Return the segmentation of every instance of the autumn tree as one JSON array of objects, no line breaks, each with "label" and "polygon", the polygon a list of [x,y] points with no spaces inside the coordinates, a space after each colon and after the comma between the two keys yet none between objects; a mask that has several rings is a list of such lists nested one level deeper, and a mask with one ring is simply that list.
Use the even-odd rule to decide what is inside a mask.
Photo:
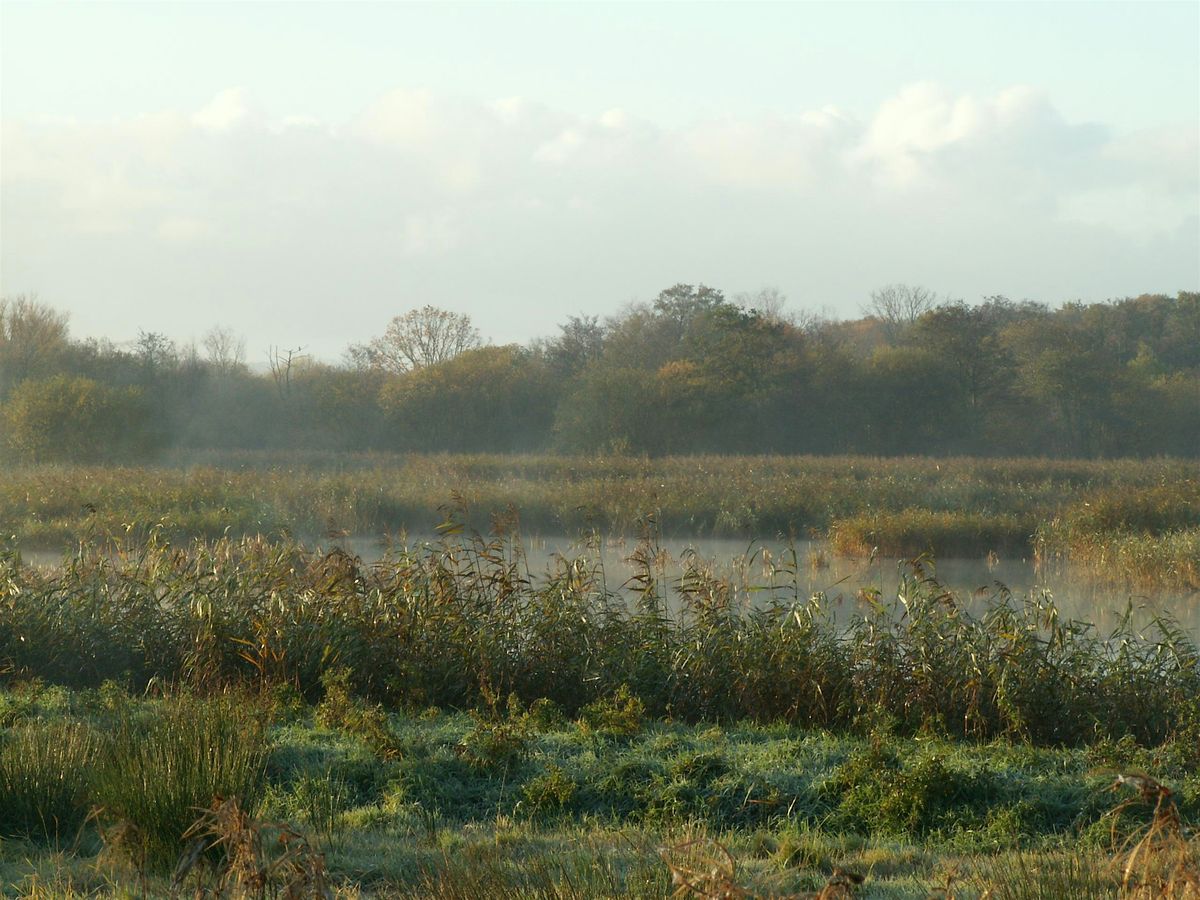
[{"label": "autumn tree", "polygon": [[209,366],[220,376],[227,376],[245,371],[246,341],[230,328],[215,325],[205,335],[202,341]]},{"label": "autumn tree", "polygon": [[38,301],[36,296],[20,295],[15,297],[0,299],[0,398],[26,379],[51,374],[59,364],[68,347],[67,316]]},{"label": "autumn tree", "polygon": [[394,429],[397,444],[408,449],[471,452],[487,451],[506,452],[540,449],[548,442],[556,395],[556,381],[549,377],[545,363],[538,355],[515,345],[469,349],[451,359],[390,378],[380,391],[380,405]]},{"label": "autumn tree", "polygon": [[376,368],[395,373],[404,373],[447,361],[466,351],[481,346],[481,339],[469,316],[426,305],[393,318],[387,327],[384,334],[364,345],[352,345],[348,352],[351,361],[360,367]]}]

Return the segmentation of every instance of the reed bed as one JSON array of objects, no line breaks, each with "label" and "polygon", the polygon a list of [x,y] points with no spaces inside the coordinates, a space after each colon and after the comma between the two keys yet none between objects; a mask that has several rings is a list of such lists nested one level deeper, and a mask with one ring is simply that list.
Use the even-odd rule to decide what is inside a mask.
[{"label": "reed bed", "polygon": [[838,621],[827,598],[801,594],[795,557],[776,560],[764,583],[740,587],[695,559],[673,582],[664,584],[652,535],[633,550],[634,577],[618,592],[589,557],[560,558],[555,569],[538,577],[529,571],[517,535],[468,536],[455,524],[439,544],[397,548],[373,566],[339,549],[320,555],[294,542],[251,539],[172,543],[159,533],[127,544],[82,544],[60,570],[41,570],[23,565],[17,552],[0,553],[0,672],[78,687],[98,686],[108,679],[138,690],[151,683],[192,685],[211,690],[233,685],[291,685],[310,699],[322,695],[331,672],[342,671],[347,693],[396,708],[485,708],[496,697],[551,701],[572,714],[623,689],[651,715],[690,721],[780,721],[839,731],[862,730],[882,721],[901,734],[928,728],[977,740],[1008,735],[1047,745],[1076,745],[1106,736],[1158,743],[1200,718],[1200,672],[1196,641],[1165,616],[1139,630],[1128,616],[1106,635],[1086,623],[1065,620],[1047,598],[1015,598],[999,588],[976,616],[939,583],[927,561],[910,562],[896,596],[865,595],[856,614]]},{"label": "reed bed", "polygon": [[836,552],[866,555],[873,550],[898,555],[1048,554],[1080,559],[1096,569],[1094,543],[1129,537],[1142,541],[1142,555],[1170,554],[1170,565],[1138,564],[1139,577],[1186,585],[1199,562],[1192,543],[1174,537],[1200,525],[1200,482],[1190,461],[1089,461],[945,459],[886,459],[855,457],[759,457],[591,458],[552,456],[354,455],[244,455],[221,456],[215,465],[144,468],[33,467],[8,470],[0,480],[0,523],[26,547],[61,548],[77,541],[162,530],[175,537],[217,538],[221,536],[428,533],[444,518],[443,508],[458,497],[472,527],[486,531],[493,515],[515,509],[528,532],[577,533],[583,529],[631,535],[650,516],[664,535],[831,537]]}]

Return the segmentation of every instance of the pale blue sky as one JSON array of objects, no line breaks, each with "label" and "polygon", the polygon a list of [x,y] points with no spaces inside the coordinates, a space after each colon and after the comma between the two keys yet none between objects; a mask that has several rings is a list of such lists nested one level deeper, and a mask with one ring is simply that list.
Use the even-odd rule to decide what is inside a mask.
[{"label": "pale blue sky", "polygon": [[578,113],[597,114],[615,106],[666,124],[707,116],[803,110],[835,102],[865,117],[901,83],[932,80],[963,92],[990,93],[1018,82],[1047,90],[1067,119],[1102,121],[1122,130],[1200,115],[1200,3],[1018,3],[497,3],[485,4],[337,2],[45,3],[4,1],[2,42],[4,115],[29,117],[46,114],[99,118],[205,104],[219,88],[243,84],[273,110],[332,119],[353,115],[388,86],[424,87],[473,96],[523,96]]},{"label": "pale blue sky", "polygon": [[723,4],[27,3],[0,4],[0,113],[3,117],[0,279],[5,292],[33,291],[71,313],[76,333],[128,339],[142,326],[188,340],[216,322],[238,325],[257,343],[305,343],[327,357],[381,330],[390,316],[428,301],[470,313],[494,341],[525,340],[582,309],[609,313],[674,281],[708,281],[731,292],[778,285],[797,306],[855,314],[872,286],[903,279],[969,299],[996,292],[1055,301],[1199,287],[1200,3]]}]

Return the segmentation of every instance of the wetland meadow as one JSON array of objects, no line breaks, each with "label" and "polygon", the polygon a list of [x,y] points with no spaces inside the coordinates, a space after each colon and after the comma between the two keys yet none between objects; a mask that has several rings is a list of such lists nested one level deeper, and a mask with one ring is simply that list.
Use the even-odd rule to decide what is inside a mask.
[{"label": "wetland meadow", "polygon": [[15,896],[267,896],[590,897],[594,896],[1189,897],[1196,887],[1194,819],[1200,809],[1199,486],[1190,462],[756,457],[632,458],[245,454],[159,468],[14,467],[0,481],[0,512],[7,536],[0,554],[0,874]]}]

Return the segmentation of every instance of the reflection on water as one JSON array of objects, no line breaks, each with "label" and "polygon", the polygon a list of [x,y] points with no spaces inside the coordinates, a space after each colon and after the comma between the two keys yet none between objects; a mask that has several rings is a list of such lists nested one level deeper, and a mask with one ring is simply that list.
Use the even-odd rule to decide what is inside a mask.
[{"label": "reflection on water", "polygon": [[[854,615],[863,592],[879,592],[884,599],[896,596],[904,569],[899,559],[856,559],[833,556],[823,542],[748,541],[744,539],[706,538],[690,540],[660,540],[651,570],[670,598],[689,565],[701,567],[718,577],[729,579],[734,600],[744,606],[825,595],[841,617]],[[1017,598],[1048,593],[1064,616],[1094,623],[1102,632],[1111,629],[1132,603],[1136,622],[1142,623],[1163,612],[1175,618],[1188,633],[1200,641],[1200,593],[1180,588],[1136,589],[1061,565],[1035,567],[1030,559],[944,558],[928,568],[969,610],[976,611],[1005,587]],[[535,583],[558,565],[558,560],[583,558],[595,564],[604,588],[615,593],[626,589],[638,566],[630,559],[639,544],[635,538],[612,537],[586,544],[566,536],[524,537],[524,564]],[[312,542],[312,546],[330,547],[335,544],[373,564],[386,556],[386,544],[372,537],[351,537],[341,540]],[[32,565],[55,565],[61,561],[61,553],[24,551],[21,556]],[[414,548],[437,541],[437,537],[408,537],[407,547]]]}]

